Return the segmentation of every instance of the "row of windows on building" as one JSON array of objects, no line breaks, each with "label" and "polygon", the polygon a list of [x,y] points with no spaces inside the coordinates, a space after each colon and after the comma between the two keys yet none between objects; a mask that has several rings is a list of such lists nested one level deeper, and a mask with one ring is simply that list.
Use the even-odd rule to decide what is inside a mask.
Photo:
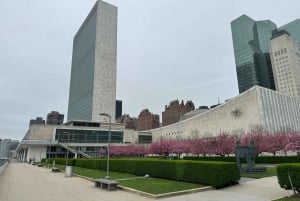
[{"label": "row of windows on building", "polygon": [[165,136],[177,135],[182,134],[182,131],[176,131],[178,132],[166,133]]},{"label": "row of windows on building", "polygon": [[282,76],[288,76],[290,73],[291,75],[291,73],[290,69],[284,70],[283,68],[279,68],[277,72],[279,77]]},{"label": "row of windows on building", "polygon": [[276,61],[285,60],[289,58],[289,56],[288,55],[284,55],[280,57],[278,57],[277,56]]},{"label": "row of windows on building", "polygon": [[[294,87],[294,82],[292,80],[291,72],[289,72],[289,76],[288,77],[286,73],[284,76],[281,76],[279,74],[279,91],[281,91],[283,93],[288,94],[292,96],[295,96],[296,94],[295,85]],[[280,76],[281,77],[283,78],[281,80]]]},{"label": "row of windows on building", "polygon": [[281,92],[288,95],[292,96],[296,96],[296,94],[293,87],[292,89],[288,88],[286,88],[288,89],[281,89]]},{"label": "row of windows on building", "polygon": [[280,50],[275,52],[274,54],[275,56],[276,57],[285,53],[287,53],[287,49],[285,48],[284,48]]},{"label": "row of windows on building", "polygon": [[289,67],[289,62],[287,61],[283,61],[285,62],[278,62],[277,64],[278,68],[282,68],[282,69],[286,67]]},{"label": "row of windows on building", "polygon": [[278,74],[279,81],[289,80],[292,79],[291,72],[292,71],[286,71],[288,72],[284,71],[279,71]]},{"label": "row of windows on building", "polygon": [[286,80],[285,78],[279,80],[279,84],[283,86],[285,86],[287,84],[293,84],[293,81],[291,81],[291,76],[289,76],[289,78],[288,76]]}]

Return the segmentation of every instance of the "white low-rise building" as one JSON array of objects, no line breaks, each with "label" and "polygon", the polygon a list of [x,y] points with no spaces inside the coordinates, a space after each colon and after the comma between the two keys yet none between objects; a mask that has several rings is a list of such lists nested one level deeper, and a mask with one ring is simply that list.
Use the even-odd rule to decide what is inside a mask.
[{"label": "white low-rise building", "polygon": [[28,162],[32,160],[38,162],[43,158],[63,158],[68,155],[69,158],[86,157],[101,157],[100,149],[106,150],[108,142],[109,131],[111,135],[111,144],[124,145],[137,142],[138,138],[132,130],[125,130],[125,124],[112,123],[110,130],[109,127],[109,123],[105,123],[80,121],[70,121],[60,125],[34,125],[30,126],[25,136],[18,147],[16,151],[18,159]]},{"label": "white low-rise building", "polygon": [[291,97],[263,87],[255,86],[236,97],[214,108],[174,124],[147,131],[148,132],[152,133],[153,141],[157,141],[163,138],[168,139],[185,139],[195,137],[210,137],[218,135],[221,132],[228,132],[233,135],[242,135],[254,128],[262,128],[270,132],[285,131],[300,131],[300,99],[296,97]]},{"label": "white low-rise building", "polygon": [[[111,126],[111,143],[120,146],[125,146],[129,144],[148,144],[163,139],[185,139],[199,137],[213,137],[222,132],[227,132],[233,135],[242,135],[248,132],[252,129],[264,129],[269,132],[288,131],[295,131],[300,132],[300,98],[288,96],[266,88],[256,86],[233,98],[218,106],[197,114],[188,115],[190,117],[176,123],[163,127],[146,131],[137,131],[125,129],[125,125],[113,123]],[[17,157],[21,160],[26,161],[33,160],[38,161],[42,158],[53,158],[57,157],[64,158],[68,153],[68,157],[101,157],[100,149],[106,149],[108,140],[109,123],[71,121],[59,126],[51,125],[34,125],[30,127],[27,133],[17,149]]]}]

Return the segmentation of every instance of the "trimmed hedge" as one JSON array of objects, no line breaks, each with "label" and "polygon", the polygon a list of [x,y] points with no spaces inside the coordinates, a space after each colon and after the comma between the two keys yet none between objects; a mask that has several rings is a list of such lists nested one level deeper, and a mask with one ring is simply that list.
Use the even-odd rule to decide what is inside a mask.
[{"label": "trimmed hedge", "polygon": [[[240,179],[240,173],[238,168],[235,163],[223,162],[210,162],[196,161],[174,160],[168,160],[126,159],[110,159],[110,171],[117,172],[128,173],[143,176],[148,173],[152,177],[195,183],[206,184],[218,188],[235,183]],[[92,169],[106,170],[106,159],[76,159],[75,166],[87,168]]]},{"label": "trimmed hedge", "polygon": [[189,160],[202,161],[212,161],[227,162],[236,162],[236,158],[231,156],[227,157],[213,156],[202,157],[190,156],[186,156],[182,158],[185,160]]},{"label": "trimmed hedge", "polygon": [[[268,164],[272,164],[291,163],[300,163],[300,156],[260,156],[255,158],[255,163],[260,164],[264,163]],[[184,157],[185,160],[189,160],[206,161],[217,161],[232,162],[236,162],[236,158],[232,156],[226,157],[221,157],[215,156],[217,157]],[[244,160],[243,162],[245,162]]]},{"label": "trimmed hedge", "polygon": [[[64,165],[66,164],[66,159],[64,158],[50,158],[52,159],[48,159],[48,163],[51,165],[53,162],[54,160],[55,162],[55,164],[59,164]],[[70,159],[69,157],[68,162],[68,166],[76,166],[76,163],[77,159]],[[46,159],[45,158],[41,160],[42,162],[46,163]]]},{"label": "trimmed hedge", "polygon": [[277,173],[278,181],[282,189],[283,188],[288,190],[292,190],[288,175],[290,175],[291,180],[295,189],[300,193],[300,163],[291,163],[289,164],[282,164],[277,167]]}]

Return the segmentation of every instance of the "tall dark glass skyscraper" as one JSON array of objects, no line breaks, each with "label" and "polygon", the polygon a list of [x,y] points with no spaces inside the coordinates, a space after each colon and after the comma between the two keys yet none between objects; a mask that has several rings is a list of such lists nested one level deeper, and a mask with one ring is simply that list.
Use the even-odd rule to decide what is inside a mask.
[{"label": "tall dark glass skyscraper", "polygon": [[267,20],[261,21],[255,21],[246,15],[242,15],[242,16],[231,22],[232,35],[237,73],[238,80],[239,92],[241,93],[254,86],[257,85],[272,89],[275,89],[274,84],[271,64],[270,60],[269,51],[270,39],[272,35],[272,30],[276,29],[276,25],[271,21]]},{"label": "tall dark glass skyscraper", "polygon": [[300,19],[297,19],[289,23],[278,28],[278,30],[284,30],[288,32],[296,41],[298,41],[299,46],[300,44]]},{"label": "tall dark glass skyscraper", "polygon": [[300,44],[300,19],[297,19],[287,24],[277,28],[276,24],[269,20],[256,21],[245,15],[243,15],[238,18],[232,21],[231,24],[232,35],[234,51],[236,66],[238,82],[239,92],[241,93],[254,86],[257,85],[271,89],[275,89],[273,74],[269,51],[270,45],[270,39],[272,36],[272,31],[275,35],[277,30],[281,31],[282,30],[286,31]]}]

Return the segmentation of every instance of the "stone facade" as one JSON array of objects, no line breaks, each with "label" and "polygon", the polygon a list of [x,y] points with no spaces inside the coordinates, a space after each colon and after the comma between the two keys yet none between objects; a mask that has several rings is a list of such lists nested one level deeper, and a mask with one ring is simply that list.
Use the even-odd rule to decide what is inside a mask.
[{"label": "stone facade", "polygon": [[139,131],[149,130],[151,129],[158,128],[159,126],[159,115],[153,114],[147,109],[145,109],[141,111],[138,117],[138,118],[135,123],[135,129]]},{"label": "stone facade", "polygon": [[111,120],[113,124],[115,122],[116,96],[116,76],[117,54],[117,7],[102,1],[98,0],[97,5],[96,35],[95,58],[94,81],[94,90],[93,92],[94,96],[93,100],[92,121],[101,121],[101,116],[100,118],[99,113],[108,113],[112,118]]},{"label": "stone facade", "polygon": [[170,105],[166,105],[165,107],[165,111],[163,112],[162,113],[162,125],[165,126],[175,123],[179,121],[181,116],[188,112],[189,112],[196,109],[192,101],[187,101],[185,105],[182,99],[182,101],[179,105],[179,100],[175,100],[170,102]]},{"label": "stone facade", "polygon": [[271,60],[276,90],[279,92],[289,96],[293,96],[300,97],[300,52],[298,42],[291,37],[287,32],[282,31],[281,33],[277,35],[272,37],[271,41],[270,50]]}]

